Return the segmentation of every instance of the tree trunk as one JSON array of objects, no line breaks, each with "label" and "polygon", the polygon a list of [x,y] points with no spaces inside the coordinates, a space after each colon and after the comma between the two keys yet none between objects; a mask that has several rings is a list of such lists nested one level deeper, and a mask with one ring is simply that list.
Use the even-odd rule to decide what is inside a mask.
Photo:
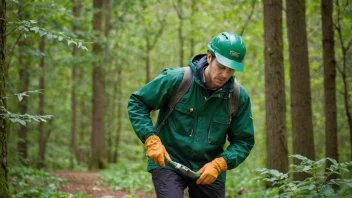
[{"label": "tree trunk", "polygon": [[[74,157],[78,162],[77,142],[76,143],[77,125],[77,94],[76,96],[77,88],[77,69],[75,65],[72,65],[72,81],[71,98],[72,118],[71,133],[71,137],[70,148],[71,152],[70,159],[70,164],[71,168],[74,168]],[[75,18],[78,18],[80,15],[81,4],[81,0],[73,0],[73,14]],[[75,45],[73,48],[72,54],[73,58],[78,56],[77,52],[77,48]],[[79,28],[77,24],[76,25],[74,20],[73,27],[73,32],[77,32]]]},{"label": "tree trunk", "polygon": [[[23,52],[27,44],[27,40],[20,40],[18,43],[18,54],[19,76],[20,80],[19,85],[19,93],[21,93],[25,92],[29,90],[29,64],[28,58],[25,57]],[[27,143],[28,145],[27,134],[28,128],[25,126],[21,125],[19,126],[18,137],[18,142],[17,146],[19,157],[20,162],[24,165],[26,166],[28,163],[28,156]],[[27,113],[28,105],[28,99],[29,98],[25,97],[19,102],[18,106],[20,115],[21,114],[25,114]],[[21,4],[19,4],[18,12],[18,16],[20,21],[24,20],[23,15],[23,8]]]},{"label": "tree trunk", "polygon": [[[310,82],[310,76],[307,41],[305,10],[305,0],[286,0],[287,22],[289,45],[290,72],[291,102],[292,129],[293,139],[293,153],[302,155],[312,160],[315,160],[315,155],[313,131],[312,118],[311,93]],[[303,180],[309,175],[301,173],[294,173],[294,180]],[[299,160],[295,159],[293,164],[300,164]]]},{"label": "tree trunk", "polygon": [[[322,0],[321,4],[322,24],[322,31],[323,35],[322,39],[323,49],[324,76],[324,81],[325,115],[325,128],[326,140],[325,138],[326,157],[329,157],[338,160],[338,150],[337,127],[337,118],[336,95],[336,72],[334,44],[334,38],[333,19],[332,15],[333,11],[333,0]],[[327,163],[327,167],[333,164],[328,160]]]},{"label": "tree trunk", "polygon": [[119,159],[118,150],[120,143],[121,131],[122,127],[122,100],[121,81],[121,76],[122,70],[119,66],[117,73],[117,77],[116,90],[118,92],[117,95],[118,104],[117,109],[117,131],[115,142],[115,146],[113,158],[112,162],[115,163],[117,163]]},{"label": "tree trunk", "polygon": [[93,0],[93,7],[96,11],[93,16],[92,24],[94,33],[96,31],[96,40],[93,44],[93,49],[92,51],[93,55],[97,57],[97,60],[93,60],[93,72],[92,77],[93,89],[92,104],[93,102],[92,121],[92,134],[91,138],[92,148],[92,154],[91,163],[89,168],[92,170],[101,169],[108,167],[108,163],[106,157],[104,131],[104,117],[105,103],[104,99],[105,91],[104,69],[102,64],[101,58],[103,50],[101,45],[98,40],[102,35],[102,24],[103,22],[102,17],[103,5],[104,1],[100,0]]},{"label": "tree trunk", "polygon": [[[343,94],[345,113],[347,118],[347,122],[349,127],[350,137],[351,161],[352,159],[352,114],[349,102],[350,100],[350,94],[348,86],[349,85],[347,65],[348,52],[350,49],[352,45],[352,40],[348,41],[347,45],[345,45],[344,35],[342,31],[343,26],[341,25],[342,15],[342,11],[346,10],[345,7],[340,7],[340,5],[339,0],[337,0],[336,3],[337,16],[336,17],[337,21],[335,27],[338,33],[338,35],[340,46],[342,53],[342,65],[341,67],[337,67],[339,72],[340,72],[343,83],[343,90],[342,94]],[[349,5],[346,2],[345,6]],[[345,37],[349,38],[348,36]]]},{"label": "tree trunk", "polygon": [[[6,95],[5,88],[6,86],[5,81],[6,67],[6,0],[0,0],[0,106],[5,106],[5,101]],[[10,198],[8,179],[7,155],[7,139],[6,120],[0,117],[0,197],[6,198]]]},{"label": "tree trunk", "polygon": [[[104,25],[105,23],[104,31],[104,35],[106,40],[109,40],[110,23],[111,7],[111,0],[105,0],[104,4],[105,12],[105,16]],[[107,128],[108,128],[107,133],[108,133],[107,137],[108,136],[107,140],[108,144],[107,150],[108,154],[108,162],[111,162],[112,151],[111,151],[113,147],[112,142],[113,138],[112,137],[112,124],[109,124]],[[109,47],[105,47],[107,48],[104,48],[104,64],[106,65],[110,65],[111,62],[109,57],[110,55]],[[114,116],[109,116],[109,120],[108,123],[113,123]],[[110,103],[109,102],[109,98],[110,98],[109,96],[107,102],[106,100],[106,104],[109,108]],[[115,103],[114,98],[115,100],[114,96],[112,99],[112,103],[114,104]],[[110,115],[112,115],[115,113],[114,110],[112,110]]]},{"label": "tree trunk", "polygon": [[[37,168],[44,168],[45,166],[45,152],[46,142],[44,124],[45,123],[41,122],[39,124],[39,129],[40,133],[39,138],[39,153],[38,157]],[[45,64],[45,60],[44,56],[42,56],[40,62],[40,68],[41,68],[39,84],[40,89],[41,89],[43,93],[45,89],[45,69],[46,71]],[[39,109],[39,115],[44,115],[44,94],[40,94]],[[40,41],[39,47],[39,51],[43,54],[44,54],[45,48],[45,37],[43,36]]]},{"label": "tree trunk", "polygon": [[184,17],[183,14],[183,5],[182,0],[178,0],[178,6],[177,4],[176,9],[179,20],[178,35],[180,48],[179,49],[180,61],[179,65],[181,68],[184,64],[184,45],[183,28]]},{"label": "tree trunk", "polygon": [[195,17],[195,13],[197,12],[197,0],[192,0],[191,3],[191,9],[190,26],[191,28],[190,33],[191,31],[190,38],[190,57],[193,57],[195,54],[195,40],[196,36],[195,36],[197,29],[196,31],[194,27],[197,20]]},{"label": "tree trunk", "polygon": [[150,56],[151,46],[150,42],[149,35],[147,35],[145,36],[146,42],[146,85],[150,80]]},{"label": "tree trunk", "polygon": [[275,169],[284,173],[288,172],[289,163],[288,160],[287,137],[286,120],[286,106],[285,85],[285,81],[283,57],[283,44],[282,21],[282,0],[264,0],[264,40],[265,44],[264,48],[265,60],[265,92],[266,114],[266,128],[267,160],[267,169]]}]

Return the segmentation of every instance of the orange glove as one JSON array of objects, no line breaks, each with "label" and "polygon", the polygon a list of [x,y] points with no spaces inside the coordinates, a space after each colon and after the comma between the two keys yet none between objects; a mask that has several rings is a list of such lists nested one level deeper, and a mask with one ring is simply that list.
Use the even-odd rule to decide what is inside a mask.
[{"label": "orange glove", "polygon": [[157,136],[154,135],[147,138],[144,144],[146,146],[147,150],[146,154],[153,162],[158,164],[162,167],[164,168],[165,167],[165,163],[164,161],[165,157],[170,163],[171,159],[169,155],[158,136]]},{"label": "orange glove", "polygon": [[220,173],[227,170],[227,164],[224,158],[222,157],[218,158],[217,158],[210,162],[204,165],[197,173],[200,173],[201,175],[196,182],[198,184],[210,184],[214,182],[217,178]]}]

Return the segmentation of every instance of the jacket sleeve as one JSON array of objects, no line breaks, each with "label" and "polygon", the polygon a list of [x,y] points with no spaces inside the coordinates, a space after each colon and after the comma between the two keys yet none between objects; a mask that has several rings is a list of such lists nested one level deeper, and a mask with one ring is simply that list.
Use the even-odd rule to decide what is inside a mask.
[{"label": "jacket sleeve", "polygon": [[162,106],[168,104],[168,99],[174,91],[175,83],[177,83],[177,76],[173,75],[173,70],[169,69],[166,69],[153,80],[135,92],[131,95],[128,101],[128,105],[127,109],[129,114],[129,118],[133,128],[140,140],[144,143],[146,139],[150,136],[155,134],[156,129],[152,122],[150,115],[151,110],[158,110]]},{"label": "jacket sleeve", "polygon": [[227,148],[219,157],[224,157],[227,163],[229,169],[235,168],[239,165],[246,159],[254,145],[255,142],[254,135],[253,119],[252,118],[250,97],[248,95],[245,89],[241,85],[240,101],[239,108],[230,125],[228,133],[228,140],[230,144]]}]

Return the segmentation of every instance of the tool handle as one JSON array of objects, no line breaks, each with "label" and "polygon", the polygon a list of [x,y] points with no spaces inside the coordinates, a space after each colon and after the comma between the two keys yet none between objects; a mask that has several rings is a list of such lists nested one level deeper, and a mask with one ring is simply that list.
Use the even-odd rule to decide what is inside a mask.
[{"label": "tool handle", "polygon": [[198,179],[201,175],[202,174],[196,173],[195,174],[195,179]]}]

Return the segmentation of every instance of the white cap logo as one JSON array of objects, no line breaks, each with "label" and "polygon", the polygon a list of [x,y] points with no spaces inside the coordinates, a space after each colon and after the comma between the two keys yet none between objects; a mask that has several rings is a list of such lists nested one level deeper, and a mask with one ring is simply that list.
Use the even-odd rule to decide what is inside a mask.
[{"label": "white cap logo", "polygon": [[238,58],[239,58],[239,55],[241,55],[237,52],[230,50],[230,55],[234,56]]}]

